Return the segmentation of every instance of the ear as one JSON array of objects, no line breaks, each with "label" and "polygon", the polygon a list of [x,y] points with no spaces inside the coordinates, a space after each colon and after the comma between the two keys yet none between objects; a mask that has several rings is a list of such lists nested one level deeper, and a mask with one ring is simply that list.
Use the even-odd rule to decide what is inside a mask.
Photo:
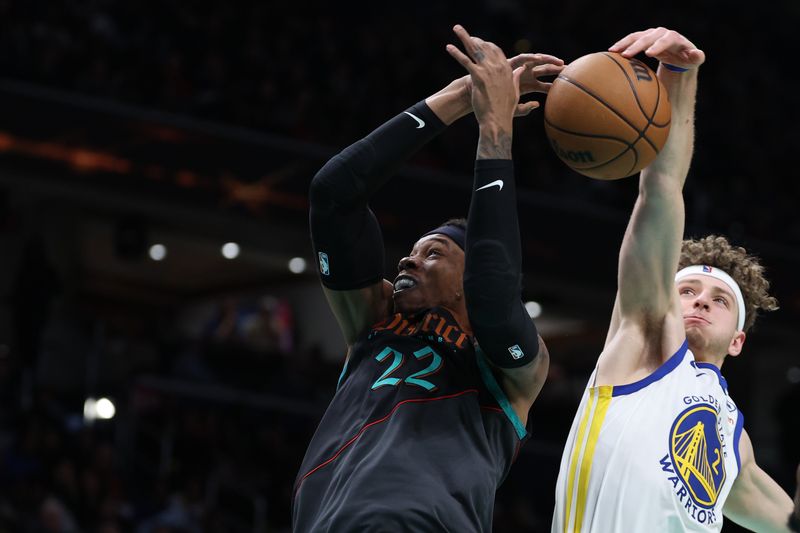
[{"label": "ear", "polygon": [[729,345],[728,350],[728,355],[735,357],[741,353],[746,337],[746,333],[743,331],[737,331],[733,337]]}]

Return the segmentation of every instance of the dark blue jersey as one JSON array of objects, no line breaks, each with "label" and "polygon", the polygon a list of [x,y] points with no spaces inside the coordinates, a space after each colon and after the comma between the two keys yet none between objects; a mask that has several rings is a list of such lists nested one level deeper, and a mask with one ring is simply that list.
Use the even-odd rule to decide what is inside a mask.
[{"label": "dark blue jersey", "polygon": [[397,314],[372,327],[353,346],[335,395],[310,442],[294,487],[293,532],[437,531],[482,532],[491,530],[495,491],[506,475],[521,444],[527,439],[527,431],[515,414],[482,355],[476,352],[473,340],[446,309],[436,308],[411,316]]}]

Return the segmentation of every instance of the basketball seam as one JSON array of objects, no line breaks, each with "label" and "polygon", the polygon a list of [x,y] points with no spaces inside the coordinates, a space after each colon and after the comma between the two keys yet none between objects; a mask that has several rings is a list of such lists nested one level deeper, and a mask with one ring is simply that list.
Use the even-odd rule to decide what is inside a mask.
[{"label": "basketball seam", "polygon": [[[639,134],[639,138],[634,143],[643,138],[647,141],[658,155],[659,151],[653,142],[645,135],[647,130],[652,123],[652,117],[654,117],[658,107],[658,98],[652,116],[648,117],[645,110],[642,105],[637,91],[630,77],[624,68],[614,57],[607,53],[603,53],[603,55],[613,61],[622,72],[628,82],[637,104],[644,117],[646,118],[647,122],[645,126],[642,130],[636,130]],[[660,92],[660,85],[656,79],[657,90]]]},{"label": "basketball seam", "polygon": [[628,82],[636,101],[637,105],[644,116],[647,117],[646,112],[639,98],[638,93],[630,77],[623,67],[613,56],[609,54],[604,52],[603,55],[613,61],[622,72],[626,78]]},{"label": "basketball seam", "polygon": [[[580,83],[562,74],[556,79],[561,79],[575,86],[602,104],[620,118],[625,123],[634,130],[637,134],[641,135],[641,132],[623,115],[602,98],[595,94]],[[641,137],[637,137],[637,141]]]},{"label": "basketball seam", "polygon": [[638,163],[638,152],[632,145],[630,147],[614,158],[600,165],[586,169],[580,169],[583,170],[596,170],[615,161],[619,157],[623,155],[628,151],[632,152],[634,156],[634,162],[627,174],[624,177],[631,175],[636,167]]},{"label": "basketball seam", "polygon": [[[642,132],[637,128],[625,117],[616,110],[616,109],[603,99],[590,91],[580,83],[560,74],[557,79],[562,79],[567,82],[572,84],[602,104],[620,118],[637,133],[637,137],[633,143],[628,143],[628,148],[614,158],[597,167],[600,167],[609,163],[615,160],[629,150],[632,149],[635,154],[635,161],[638,162],[638,153],[633,147],[634,144],[643,138],[651,145],[657,154],[659,151],[648,138],[644,137]],[[590,169],[584,168],[581,170],[588,170]]]},{"label": "basketball seam", "polygon": [[[608,135],[593,134],[577,131],[570,130],[559,126],[554,124],[546,118],[544,120],[549,126],[562,132],[585,137],[590,137],[594,138],[607,139],[618,141],[630,148],[633,144],[621,138]],[[637,137],[637,141],[639,140]]]},{"label": "basketball seam", "polygon": [[658,112],[661,94],[661,85],[656,77],[657,93],[657,99],[651,116],[648,118],[639,98],[638,93],[634,88],[633,83],[622,65],[611,55],[605,52],[604,55],[613,61],[621,70],[628,80],[635,98],[640,109],[647,119],[647,123],[643,130],[640,133],[640,138],[643,138],[654,150],[657,155],[661,152],[656,147],[654,142],[647,135],[648,130],[652,126],[663,128],[670,125],[671,120],[669,120],[664,124],[659,124],[654,121],[655,114]]},{"label": "basketball seam", "polygon": [[[581,167],[580,170],[593,170],[604,166],[614,162],[630,150],[634,152],[634,164],[633,169],[638,161],[638,153],[633,144],[629,143],[623,139],[617,137],[583,133],[569,130],[555,125],[545,118],[544,120],[547,125],[556,130],[573,135],[592,138],[607,139],[618,141],[626,146],[625,150],[624,150],[612,158],[598,165],[590,167]],[[639,138],[637,138],[638,143]]]}]

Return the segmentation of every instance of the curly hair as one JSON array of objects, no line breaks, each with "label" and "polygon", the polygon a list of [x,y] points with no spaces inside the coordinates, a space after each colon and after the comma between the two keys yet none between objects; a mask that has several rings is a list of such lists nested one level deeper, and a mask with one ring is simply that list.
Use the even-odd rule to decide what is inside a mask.
[{"label": "curly hair", "polygon": [[704,238],[683,240],[678,270],[693,265],[706,265],[718,268],[726,272],[734,279],[741,289],[744,299],[746,317],[743,330],[746,332],[753,326],[760,311],[773,311],[778,309],[778,300],[768,294],[770,283],[764,276],[764,268],[756,257],[749,255],[744,248],[731,245],[725,237],[714,235],[710,235]]}]

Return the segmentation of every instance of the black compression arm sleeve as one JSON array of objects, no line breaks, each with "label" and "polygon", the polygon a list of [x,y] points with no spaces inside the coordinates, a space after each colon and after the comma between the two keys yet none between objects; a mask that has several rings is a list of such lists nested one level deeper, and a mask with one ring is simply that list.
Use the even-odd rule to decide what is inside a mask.
[{"label": "black compression arm sleeve", "polygon": [[315,176],[310,187],[310,218],[311,235],[322,283],[332,290],[348,290],[362,288],[381,281],[384,271],[384,252],[381,232],[377,220],[367,204],[369,196],[384,184],[393,171],[446,127],[423,101],[388,121],[370,134],[333,157]]},{"label": "black compression arm sleeve", "polygon": [[530,363],[538,353],[538,333],[521,300],[521,248],[517,210],[513,162],[509,160],[476,160],[474,186],[467,223],[464,286],[469,320],[480,348],[494,364],[502,368],[514,368]]}]

